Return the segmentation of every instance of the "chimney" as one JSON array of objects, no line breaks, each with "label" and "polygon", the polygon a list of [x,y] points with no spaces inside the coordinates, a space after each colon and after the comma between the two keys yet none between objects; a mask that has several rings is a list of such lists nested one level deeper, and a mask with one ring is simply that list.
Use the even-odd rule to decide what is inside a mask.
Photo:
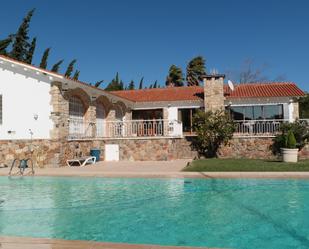
[{"label": "chimney", "polygon": [[225,100],[224,94],[223,87],[225,75],[223,74],[213,74],[211,75],[207,75],[203,76],[204,86],[204,103],[205,111],[209,111],[224,110],[224,98]]}]

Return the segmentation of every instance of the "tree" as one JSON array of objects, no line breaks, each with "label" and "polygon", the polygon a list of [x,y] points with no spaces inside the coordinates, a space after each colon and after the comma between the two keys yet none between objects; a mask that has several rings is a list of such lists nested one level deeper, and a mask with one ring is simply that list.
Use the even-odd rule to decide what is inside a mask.
[{"label": "tree", "polygon": [[104,81],[105,80],[99,80],[101,81],[98,81],[93,85],[98,88]]},{"label": "tree", "polygon": [[198,56],[194,58],[188,63],[186,70],[187,72],[186,78],[188,86],[192,86],[199,85],[202,81],[202,76],[206,74],[205,61],[205,60],[202,56]]},{"label": "tree", "polygon": [[64,76],[69,78],[71,75],[74,69],[74,64],[76,63],[76,59],[73,59],[69,64],[65,73]]},{"label": "tree", "polygon": [[299,110],[300,118],[304,119],[308,119],[309,117],[309,94],[306,94],[306,96],[301,98],[300,97],[299,104]]},{"label": "tree", "polygon": [[10,54],[10,57],[17,60],[25,62],[27,54],[28,54],[28,49],[30,45],[28,41],[29,37],[28,36],[29,29],[29,25],[35,9],[31,9],[33,10],[29,11],[25,18],[24,17],[23,21],[14,37],[13,45],[12,46],[12,50]]},{"label": "tree", "polygon": [[156,80],[153,85],[153,88],[157,88],[158,87],[157,80]]},{"label": "tree", "polygon": [[63,59],[59,61],[55,64],[53,66],[51,70],[53,72],[54,72],[58,73],[60,66],[63,62],[64,60]]},{"label": "tree", "polygon": [[36,46],[36,36],[32,41],[29,49],[26,55],[25,60],[26,63],[31,64],[32,62],[33,57]]},{"label": "tree", "polygon": [[135,85],[133,80],[131,80],[128,87],[128,90],[134,90],[135,89]]},{"label": "tree", "polygon": [[235,127],[233,122],[228,114],[221,110],[215,111],[208,111],[206,112],[202,111],[198,111],[195,115],[193,119],[193,128],[197,135],[195,144],[194,145],[197,149],[200,155],[203,155],[207,157],[216,157],[218,150],[222,144],[226,144],[232,137],[235,130]]},{"label": "tree", "polygon": [[0,55],[5,55],[7,54],[7,50],[6,50],[9,45],[10,45],[12,41],[12,37],[9,37],[3,40],[0,40]]},{"label": "tree", "polygon": [[172,65],[169,69],[169,73],[166,80],[166,86],[183,86],[183,79],[184,81],[183,74],[181,68],[178,67],[174,65]]},{"label": "tree", "polygon": [[271,80],[268,76],[267,78],[266,72],[269,67],[270,66],[265,63],[261,65],[255,65],[254,60],[249,58],[244,61],[240,69],[241,70],[229,70],[226,72],[227,78],[228,78],[236,82],[239,82],[240,84],[244,83],[271,82],[286,81],[286,77],[283,75],[279,75]]},{"label": "tree", "polygon": [[115,77],[108,85],[105,89],[105,90],[110,91],[115,91],[122,90],[124,89],[124,85],[122,81],[120,81],[119,77],[119,73],[117,72]]},{"label": "tree", "polygon": [[40,65],[39,67],[43,69],[46,69],[47,67],[47,63],[49,55],[50,49],[51,48],[47,48],[44,52],[42,57],[41,60]]},{"label": "tree", "polygon": [[80,72],[79,70],[76,70],[74,74],[72,79],[74,80],[78,80]]},{"label": "tree", "polygon": [[143,89],[143,83],[144,77],[142,77],[139,84],[139,89]]}]

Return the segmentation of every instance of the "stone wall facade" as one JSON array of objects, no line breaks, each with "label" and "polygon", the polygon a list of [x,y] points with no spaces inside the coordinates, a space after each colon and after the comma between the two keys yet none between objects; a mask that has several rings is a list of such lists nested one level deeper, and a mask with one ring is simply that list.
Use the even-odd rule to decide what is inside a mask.
[{"label": "stone wall facade", "polygon": [[[0,165],[6,164],[10,167],[14,159],[32,158],[34,162],[35,167],[59,167],[67,165],[65,160],[89,155],[91,148],[97,148],[101,150],[101,160],[104,160],[104,156],[105,144],[119,144],[120,158],[121,161],[166,161],[180,159],[192,159],[198,157],[198,153],[192,146],[193,137],[185,138],[129,139],[95,140],[74,140],[70,141],[48,140],[4,140],[0,141]],[[272,138],[236,138],[231,140],[228,144],[220,148],[219,153],[219,158],[241,158],[264,159],[276,159],[277,157],[271,153]],[[309,145],[306,145],[299,153],[300,159],[309,159]]]}]

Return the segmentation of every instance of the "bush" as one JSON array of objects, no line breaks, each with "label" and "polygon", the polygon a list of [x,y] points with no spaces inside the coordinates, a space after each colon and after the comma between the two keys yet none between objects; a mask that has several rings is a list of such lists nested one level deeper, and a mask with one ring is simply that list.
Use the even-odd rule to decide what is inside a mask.
[{"label": "bush", "polygon": [[221,144],[226,144],[232,137],[235,130],[235,126],[229,115],[223,111],[216,111],[214,112],[210,111],[206,112],[202,111],[198,111],[194,116],[193,121],[193,126],[195,133],[196,131],[197,137],[194,146],[198,151],[200,155],[203,155],[207,157],[217,157],[217,152]]},{"label": "bush", "polygon": [[287,146],[286,141],[287,143],[287,137],[290,131],[291,132],[292,132],[296,141],[296,148],[301,149],[304,147],[308,140],[309,136],[309,127],[307,123],[297,120],[293,123],[285,123],[281,125],[280,130],[281,132],[274,138],[274,142],[272,146],[273,153],[276,154],[280,153],[280,148],[283,148]]},{"label": "bush", "polygon": [[291,149],[295,149],[296,147],[296,140],[294,135],[292,131],[290,130],[288,133],[287,137],[286,138],[286,146],[285,148]]}]

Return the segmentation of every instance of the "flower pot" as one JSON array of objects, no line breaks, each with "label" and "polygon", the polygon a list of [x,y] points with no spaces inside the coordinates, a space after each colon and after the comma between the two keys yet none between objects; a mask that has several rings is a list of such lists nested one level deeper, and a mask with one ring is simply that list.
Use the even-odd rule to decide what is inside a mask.
[{"label": "flower pot", "polygon": [[281,152],[283,160],[283,162],[295,162],[295,164],[298,160],[298,153],[299,149],[295,149],[281,148]]}]

